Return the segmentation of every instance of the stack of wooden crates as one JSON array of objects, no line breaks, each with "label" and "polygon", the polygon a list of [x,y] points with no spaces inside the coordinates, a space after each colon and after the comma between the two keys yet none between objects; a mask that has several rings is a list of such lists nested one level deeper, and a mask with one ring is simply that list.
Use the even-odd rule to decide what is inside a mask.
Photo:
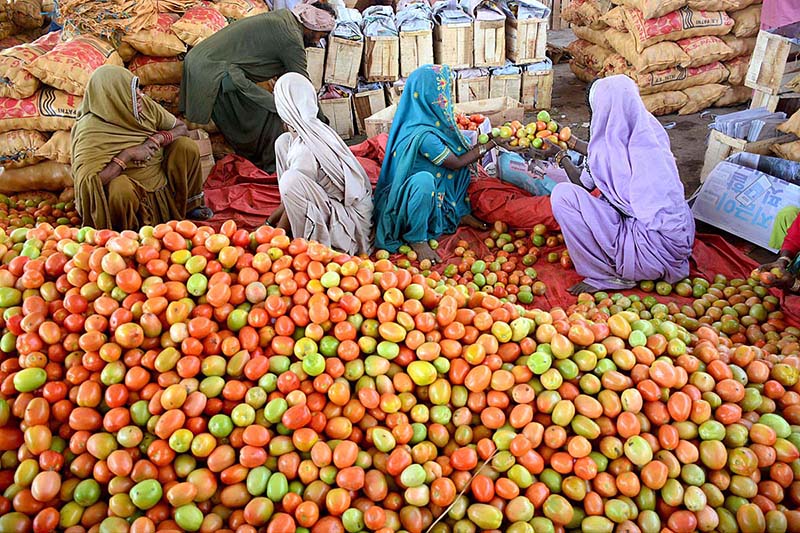
[{"label": "stack of wooden crates", "polygon": [[[362,42],[333,37],[329,39],[326,49],[314,52],[314,62],[309,57],[309,72],[313,80],[320,79],[326,84],[332,84],[356,90],[360,78],[369,83],[381,82],[386,86],[384,91],[374,89],[355,93],[352,97],[321,101],[320,105],[336,131],[346,139],[351,138],[356,132],[365,133],[365,120],[399,99],[401,88],[394,83],[407,77],[417,68],[426,64],[445,64],[456,70],[479,67],[488,68],[505,66],[507,59],[522,68],[522,74],[489,77],[468,83],[464,91],[457,91],[457,100],[461,102],[506,97],[522,102],[527,110],[550,108],[553,77],[552,68],[528,71],[525,66],[546,60],[548,19],[513,20],[509,18],[504,21],[475,21],[468,23],[435,25],[432,30],[400,32],[397,37],[364,37]],[[323,62],[320,54],[327,54]]]}]

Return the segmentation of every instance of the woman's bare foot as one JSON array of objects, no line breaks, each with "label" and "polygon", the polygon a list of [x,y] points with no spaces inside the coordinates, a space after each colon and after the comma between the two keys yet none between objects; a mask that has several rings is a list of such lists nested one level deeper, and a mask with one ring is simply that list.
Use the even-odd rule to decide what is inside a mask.
[{"label": "woman's bare foot", "polygon": [[480,230],[486,230],[490,227],[488,224],[480,220],[471,214],[467,214],[460,219],[460,225],[465,225],[472,228]]},{"label": "woman's bare foot", "polygon": [[427,242],[421,242],[419,243],[414,243],[409,245],[417,254],[417,259],[420,261],[427,259],[434,263],[435,263],[441,260],[437,252],[433,250]]},{"label": "woman's bare foot", "polygon": [[596,288],[583,282],[579,282],[568,289],[568,292],[573,295],[579,295],[583,293],[593,294],[599,291]]}]

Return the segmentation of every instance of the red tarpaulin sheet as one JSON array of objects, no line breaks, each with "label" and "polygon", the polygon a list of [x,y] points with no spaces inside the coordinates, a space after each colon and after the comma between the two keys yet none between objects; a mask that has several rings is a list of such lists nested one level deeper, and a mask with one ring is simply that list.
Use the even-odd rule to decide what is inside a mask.
[{"label": "red tarpaulin sheet", "polygon": [[[207,204],[216,214],[208,223],[217,228],[228,219],[234,220],[240,228],[252,229],[262,224],[281,202],[275,175],[265,173],[246,160],[237,156],[227,156],[217,163],[206,183],[205,190]],[[475,216],[488,222],[503,221],[513,229],[531,230],[536,224],[545,224],[551,232],[558,230],[548,197],[535,197],[514,186],[482,174],[471,183],[469,190],[470,200]],[[719,234],[698,234],[695,241],[691,264],[691,275],[711,280],[718,273],[729,278],[747,278],[757,263]],[[575,297],[566,292],[568,288],[582,279],[573,269],[564,270],[559,263],[549,264],[543,256],[534,266],[540,280],[547,284],[547,294],[534,300],[534,305],[542,308],[567,307],[575,302]],[[441,271],[447,263],[458,263],[460,259],[454,253],[459,241],[466,241],[479,256],[486,256],[490,250],[483,244],[490,232],[479,232],[470,228],[462,227],[453,235],[441,237],[438,251],[443,261],[436,269]],[[351,148],[365,169],[373,185],[377,182],[388,136],[383,134]],[[783,310],[794,324],[800,316],[800,297],[790,296],[783,300]],[[691,303],[692,299],[685,299],[672,295],[680,303]],[[547,251],[562,252],[564,246]]]}]

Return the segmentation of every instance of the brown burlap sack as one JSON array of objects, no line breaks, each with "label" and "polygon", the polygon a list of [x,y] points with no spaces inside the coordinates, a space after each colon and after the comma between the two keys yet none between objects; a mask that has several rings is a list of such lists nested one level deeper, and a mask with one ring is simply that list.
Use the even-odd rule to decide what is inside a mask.
[{"label": "brown burlap sack", "polygon": [[590,83],[599,77],[599,73],[577,62],[574,59],[569,61],[570,68],[574,75],[580,80],[586,83]]},{"label": "brown burlap sack", "polygon": [[620,54],[616,53],[610,54],[604,62],[603,69],[601,73],[603,77],[621,74],[624,75],[629,75],[633,69],[632,65]]},{"label": "brown burlap sack", "polygon": [[28,130],[46,131],[69,130],[73,126],[82,98],[50,87],[44,87],[32,96],[24,99],[0,98],[0,132],[23,129]]},{"label": "brown burlap sack", "polygon": [[614,53],[610,50],[580,39],[570,42],[567,48],[571,55],[578,63],[587,67],[596,72],[603,71],[605,60]]},{"label": "brown burlap sack", "polygon": [[56,131],[44,145],[37,150],[36,155],[41,158],[51,160],[60,163],[69,164],[71,161],[71,135],[70,131]]},{"label": "brown burlap sack", "polygon": [[35,93],[41,85],[40,81],[24,68],[31,62],[54,48],[58,42],[58,32],[53,32],[31,43],[26,43],[1,51],[0,56],[0,97],[7,97],[20,99],[29,97]]},{"label": "brown burlap sack", "polygon": [[219,31],[227,25],[227,21],[223,15],[214,8],[203,5],[199,5],[190,9],[176,22],[172,26],[172,31],[185,43],[189,46],[195,46],[208,37]]},{"label": "brown burlap sack", "polygon": [[269,11],[269,7],[261,0],[221,0],[211,5],[227,18],[232,19],[240,19],[267,12]]},{"label": "brown burlap sack", "polygon": [[125,42],[121,42],[116,50],[123,62],[127,64],[129,62],[135,57],[137,53],[135,49],[129,44]]},{"label": "brown burlap sack", "polygon": [[604,30],[596,30],[586,26],[572,26],[573,32],[578,39],[582,39],[590,42],[596,45],[606,48],[612,48],[606,37],[606,32],[610,30],[606,26]]},{"label": "brown burlap sack", "polygon": [[40,27],[44,24],[43,9],[41,0],[14,0],[10,5],[10,11],[11,19],[15,25],[22,29],[35,29]]},{"label": "brown burlap sack", "polygon": [[9,21],[2,21],[0,24],[0,38],[3,39],[14,36],[19,33],[20,29],[13,22]]},{"label": "brown burlap sack", "polygon": [[741,86],[733,87],[735,86],[726,85],[726,90],[718,100],[714,102],[713,107],[729,107],[744,103],[751,99],[753,90],[747,87]]},{"label": "brown burlap sack", "polygon": [[780,125],[777,129],[784,133],[793,134],[800,137],[800,110],[791,115],[787,121]]},{"label": "brown burlap sack", "polygon": [[41,160],[36,153],[39,148],[44,145],[47,140],[46,136],[41,132],[29,130],[15,130],[0,134],[0,166],[7,168],[19,168],[32,165],[37,163]]},{"label": "brown burlap sack", "polygon": [[723,35],[729,33],[733,25],[733,20],[724,12],[715,12],[695,11],[685,7],[656,19],[645,20],[640,11],[635,9],[625,8],[626,27],[635,39],[637,51],[641,52],[647,47],[662,41],[675,41],[686,38],[707,35]]},{"label": "brown burlap sack", "polygon": [[131,35],[123,37],[123,41],[129,44],[140,53],[148,56],[167,57],[175,57],[187,51],[186,46],[171,29],[171,26],[178,20],[178,16],[173,14],[161,13],[155,26],[143,29]]},{"label": "brown burlap sack", "polygon": [[679,9],[687,5],[687,0],[622,0],[622,4],[627,7],[640,10],[644,19],[650,19],[657,18]]},{"label": "brown burlap sack", "polygon": [[177,57],[167,58],[138,55],[128,64],[128,69],[138,77],[141,85],[153,85],[180,84],[182,77],[182,73],[183,61]]},{"label": "brown burlap sack", "polygon": [[677,44],[688,57],[688,61],[683,62],[680,66],[687,67],[696,67],[723,60],[732,53],[731,49],[719,37],[711,36],[701,36],[678,40]]},{"label": "brown burlap sack", "polygon": [[709,84],[687,88],[682,91],[688,98],[687,102],[678,112],[679,115],[685,115],[697,113],[709,107],[723,95],[726,91],[726,86],[719,84]]},{"label": "brown burlap sack", "polygon": [[692,87],[701,85],[721,83],[727,79],[728,71],[722,63],[718,62],[707,65],[693,68],[675,67],[656,72],[645,74],[640,74],[633,77],[640,89],[640,94],[651,94],[657,92],[682,90]]},{"label": "brown burlap sack", "polygon": [[741,38],[731,34],[720,37],[731,50],[731,55],[724,60],[728,60],[744,55],[751,55],[755,47],[757,37],[747,37]]},{"label": "brown burlap sack", "polygon": [[653,72],[676,66],[688,61],[689,57],[676,43],[668,42],[662,42],[646,48],[640,54],[637,50],[634,39],[630,33],[613,30],[607,30],[606,36],[612,48],[629,62],[638,73],[646,73]]},{"label": "brown burlap sack", "polygon": [[159,104],[173,114],[177,114],[179,106],[180,85],[150,85],[142,87],[142,91],[148,96]]},{"label": "brown burlap sack", "polygon": [[0,40],[0,51],[8,49],[28,42],[16,36],[11,37],[7,37]]},{"label": "brown burlap sack", "polygon": [[694,10],[711,11],[728,11],[732,8],[737,7],[738,3],[738,0],[687,0],[688,7]]},{"label": "brown burlap sack", "polygon": [[52,161],[46,161],[31,166],[15,169],[6,169],[0,176],[0,193],[6,194],[40,190],[49,191],[60,191],[73,185],[70,166]]},{"label": "brown burlap sack", "polygon": [[774,145],[771,148],[772,152],[781,158],[793,161],[800,161],[800,141]]},{"label": "brown burlap sack", "polygon": [[123,66],[123,62],[111,44],[98,38],[90,36],[80,36],[68,42],[61,42],[50,51],[32,61],[26,68],[32,74],[45,84],[75,95],[83,95],[86,86],[93,72],[98,68],[107,64]]},{"label": "brown burlap sack", "polygon": [[625,21],[625,7],[619,6],[612,9],[601,18],[601,21],[613,29],[623,32],[627,32],[628,30]]},{"label": "brown burlap sack", "polygon": [[751,56],[740,56],[724,63],[725,67],[729,70],[729,76],[727,82],[733,86],[739,86],[744,85],[745,79],[749,68]]},{"label": "brown burlap sack", "polygon": [[657,116],[665,115],[673,113],[679,110],[687,103],[689,98],[681,91],[666,91],[642,96],[642,100],[645,106],[650,113]]},{"label": "brown burlap sack", "polygon": [[740,10],[745,9],[755,4],[761,5],[761,0],[728,0],[731,5],[727,10],[729,12],[735,12]]},{"label": "brown burlap sack", "polygon": [[731,17],[734,21],[734,25],[731,33],[737,37],[752,37],[758,34],[760,27],[761,5],[754,5],[742,10],[731,13]]}]

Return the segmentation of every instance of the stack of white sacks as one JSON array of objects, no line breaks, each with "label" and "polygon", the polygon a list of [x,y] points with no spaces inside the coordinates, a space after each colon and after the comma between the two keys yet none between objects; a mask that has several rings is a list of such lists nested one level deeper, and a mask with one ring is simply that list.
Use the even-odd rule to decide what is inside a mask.
[{"label": "stack of white sacks", "polygon": [[615,5],[609,0],[572,0],[563,13],[564,18],[573,24],[572,28],[578,39],[567,46],[572,56],[571,69],[578,78],[587,81],[614,74],[626,74],[636,81],[648,109],[655,114],[691,114],[713,106],[720,107],[743,103],[751,97],[752,91],[743,85],[760,24],[761,0],[615,0],[623,5]]},{"label": "stack of white sacks", "polygon": [[[116,44],[95,35],[68,35],[64,32],[48,33],[29,43],[18,44],[0,51],[0,72],[4,73],[0,85],[0,165],[4,170],[0,180],[0,193],[34,190],[60,191],[71,185],[70,164],[70,130],[74,123],[88,81],[95,69],[108,64],[125,66],[139,78],[143,91],[172,112],[177,113],[183,58],[190,48],[226,26],[230,21],[268,11],[267,5],[261,0],[221,0],[215,3],[199,2],[184,13],[163,13],[159,15],[157,24],[121,38]],[[213,125],[203,125],[205,129],[214,131]]]}]

